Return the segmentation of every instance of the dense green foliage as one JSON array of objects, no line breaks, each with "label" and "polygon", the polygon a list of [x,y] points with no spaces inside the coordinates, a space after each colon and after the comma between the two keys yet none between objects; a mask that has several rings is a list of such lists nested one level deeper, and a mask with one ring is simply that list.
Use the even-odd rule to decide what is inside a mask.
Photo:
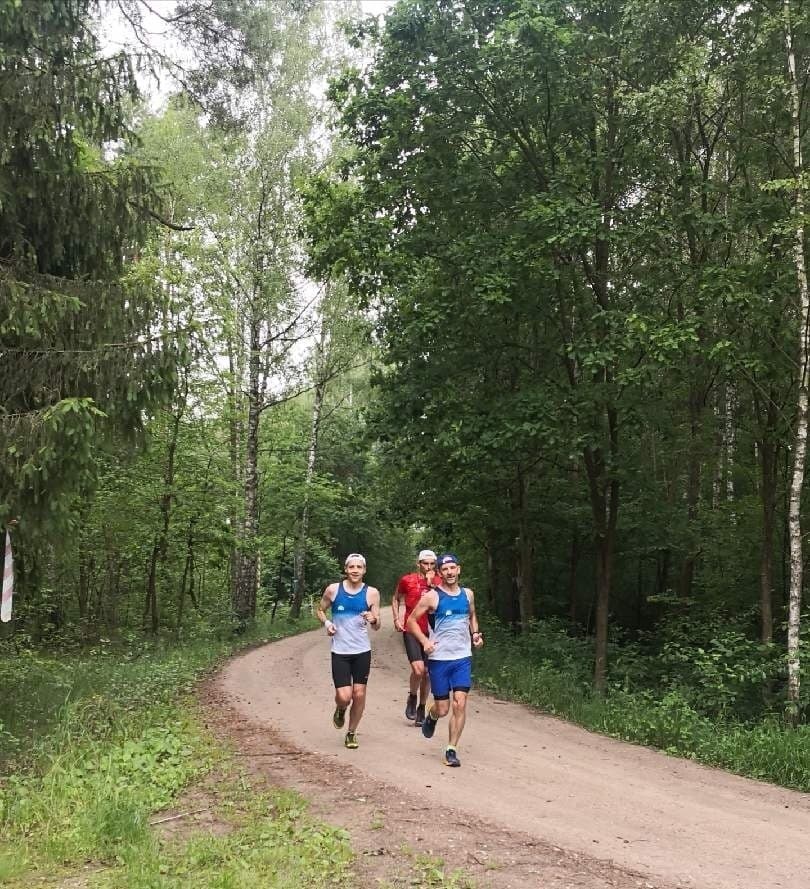
[{"label": "dense green foliage", "polygon": [[167,307],[167,296],[152,284],[125,280],[123,272],[147,236],[148,224],[161,208],[152,170],[127,155],[133,139],[129,110],[138,93],[132,65],[127,56],[103,57],[89,23],[95,0],[25,4],[4,0],[0,5],[0,143],[0,337],[0,513],[3,523],[18,516],[26,545],[20,553],[19,570],[32,576],[32,587],[42,581],[38,551],[44,536],[76,526],[70,496],[93,489],[97,448],[118,436],[130,436],[142,428],[144,417],[171,392],[176,382],[175,369],[185,347],[183,334],[160,335],[156,326]]},{"label": "dense green foliage", "polygon": [[[411,559],[409,536],[386,516],[386,495],[375,482],[377,457],[367,451],[364,415],[369,363],[368,325],[352,304],[329,314],[300,278],[299,201],[294,185],[315,163],[313,80],[323,73],[328,15],[317,4],[181,3],[173,23],[190,45],[201,46],[218,28],[224,37],[215,63],[234,67],[231,85],[199,68],[192,97],[207,100],[208,118],[182,93],[155,115],[140,110],[131,56],[107,56],[95,33],[98,5],[91,0],[63,4],[3,5],[2,125],[6,127],[0,230],[2,273],[0,376],[0,517],[20,520],[13,530],[16,576],[15,631],[19,640],[98,639],[145,627],[151,633],[237,626],[296,594],[304,605],[334,577],[348,548],[398,563],[375,578],[382,587],[391,586],[402,561]],[[321,318],[328,349],[321,381],[311,337]],[[122,4],[139,39],[146,40],[142,5]],[[295,572],[296,545],[306,524],[306,571]],[[312,391],[318,386],[321,418],[312,444]],[[28,92],[37,96],[26,113],[20,101]]]},{"label": "dense green foliage", "polygon": [[[535,616],[563,615],[595,636],[595,681],[604,689],[610,625],[646,633],[669,609],[710,604],[733,616],[759,610],[759,639],[781,635],[788,576],[785,518],[796,398],[797,287],[792,255],[790,118],[785,89],[784,25],[780,5],[636,0],[417,2],[401,1],[383,23],[366,22],[352,33],[373,59],[332,82],[345,154],[306,193],[312,269],[345,276],[358,299],[374,307],[383,354],[378,380],[377,432],[403,514],[430,527],[436,539],[460,548],[499,617],[527,628]],[[792,22],[797,54],[804,59],[810,34],[805,10]]]}]

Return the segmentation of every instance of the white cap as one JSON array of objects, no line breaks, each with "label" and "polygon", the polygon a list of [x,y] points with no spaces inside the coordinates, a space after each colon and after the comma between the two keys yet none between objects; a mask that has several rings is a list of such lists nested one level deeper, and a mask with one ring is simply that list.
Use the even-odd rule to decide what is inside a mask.
[{"label": "white cap", "polygon": [[418,553],[417,561],[436,560],[436,554],[433,550],[427,549],[423,549]]}]

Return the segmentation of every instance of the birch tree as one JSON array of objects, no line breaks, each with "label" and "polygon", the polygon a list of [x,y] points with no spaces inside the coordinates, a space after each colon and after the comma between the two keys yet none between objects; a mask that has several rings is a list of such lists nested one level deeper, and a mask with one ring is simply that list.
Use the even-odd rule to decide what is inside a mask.
[{"label": "birch tree", "polygon": [[808,429],[808,363],[810,359],[810,301],[805,260],[805,215],[804,176],[801,137],[801,107],[794,36],[793,10],[791,0],[783,0],[783,18],[787,65],[788,94],[790,108],[794,188],[793,197],[793,214],[795,222],[793,253],[799,295],[798,358],[798,390],[788,517],[790,537],[790,578],[787,649],[788,655],[788,699],[789,715],[792,720],[797,719],[800,691],[800,627],[803,575],[803,551],[801,513],[801,502],[805,470]]},{"label": "birch tree", "polygon": [[313,391],[309,433],[306,450],[306,462],[300,520],[294,555],[295,577],[291,615],[295,617],[299,616],[306,587],[306,568],[312,486],[318,456],[322,425],[339,405],[327,405],[327,394],[330,382],[365,361],[364,354],[369,348],[363,346],[364,324],[360,315],[352,309],[344,283],[339,281],[327,286],[324,297],[318,308],[318,333],[311,360],[311,383]]},{"label": "birch tree", "polygon": [[272,10],[271,30],[276,48],[266,59],[267,69],[250,100],[253,110],[242,133],[240,150],[231,158],[226,202],[216,223],[216,253],[231,301],[226,311],[234,337],[237,401],[245,405],[233,427],[232,448],[240,466],[236,474],[243,486],[237,527],[231,599],[233,615],[241,622],[255,616],[259,569],[259,454],[262,416],[273,406],[290,398],[299,390],[302,379],[295,346],[311,329],[310,299],[306,296],[298,272],[302,261],[298,237],[300,213],[295,181],[314,159],[312,131],[315,123],[315,109],[310,84],[318,72],[317,31],[319,22],[316,11],[301,15],[293,6],[276,5]]}]

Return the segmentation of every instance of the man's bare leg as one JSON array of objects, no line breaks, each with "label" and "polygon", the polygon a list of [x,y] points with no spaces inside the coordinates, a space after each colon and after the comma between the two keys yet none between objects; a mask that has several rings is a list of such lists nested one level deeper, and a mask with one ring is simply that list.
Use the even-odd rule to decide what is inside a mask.
[{"label": "man's bare leg", "polygon": [[352,702],[352,686],[343,686],[335,689],[335,702],[337,709],[346,710]]},{"label": "man's bare leg", "polygon": [[467,692],[459,691],[454,691],[452,705],[449,722],[449,747],[456,748],[464,728],[466,720],[466,714]]},{"label": "man's bare leg", "polygon": [[333,717],[333,725],[338,729],[343,729],[345,722],[345,713],[351,702],[352,690],[352,686],[343,686],[335,688],[335,704],[336,708]]},{"label": "man's bare leg", "polygon": [[432,718],[436,719],[445,717],[448,713],[450,709],[450,703],[449,699],[442,699],[438,700],[434,698],[434,702],[431,710]]},{"label": "man's bare leg", "polygon": [[416,697],[420,690],[425,675],[424,662],[420,661],[414,661],[410,663],[411,669],[409,680],[409,691],[410,695]]},{"label": "man's bare leg", "polygon": [[419,703],[422,707],[426,706],[427,701],[430,691],[430,685],[429,674],[427,670],[423,669],[422,676],[419,685]]},{"label": "man's bare leg", "polygon": [[362,684],[356,684],[352,685],[351,708],[349,715],[349,720],[348,731],[351,733],[355,732],[364,712],[366,700],[366,685]]}]

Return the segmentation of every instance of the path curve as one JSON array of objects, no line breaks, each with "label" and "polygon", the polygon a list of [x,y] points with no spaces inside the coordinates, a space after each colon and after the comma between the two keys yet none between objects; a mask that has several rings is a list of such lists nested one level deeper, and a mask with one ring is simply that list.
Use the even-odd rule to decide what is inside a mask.
[{"label": "path curve", "polygon": [[298,748],[355,768],[390,787],[426,796],[431,803],[484,819],[499,828],[520,831],[567,850],[604,860],[685,889],[807,889],[809,883],[806,847],[810,831],[810,795],[785,790],[597,735],[515,704],[501,702],[472,690],[466,727],[459,750],[463,768],[450,770],[440,763],[447,723],[442,722],[430,743],[402,715],[407,678],[407,665],[400,637],[385,625],[375,636],[367,708],[359,730],[360,750],[344,750],[341,735],[331,725],[333,691],[329,667],[329,642],[323,631],[301,634],[253,650],[229,662],[216,682],[232,709],[255,724],[271,726]]}]

